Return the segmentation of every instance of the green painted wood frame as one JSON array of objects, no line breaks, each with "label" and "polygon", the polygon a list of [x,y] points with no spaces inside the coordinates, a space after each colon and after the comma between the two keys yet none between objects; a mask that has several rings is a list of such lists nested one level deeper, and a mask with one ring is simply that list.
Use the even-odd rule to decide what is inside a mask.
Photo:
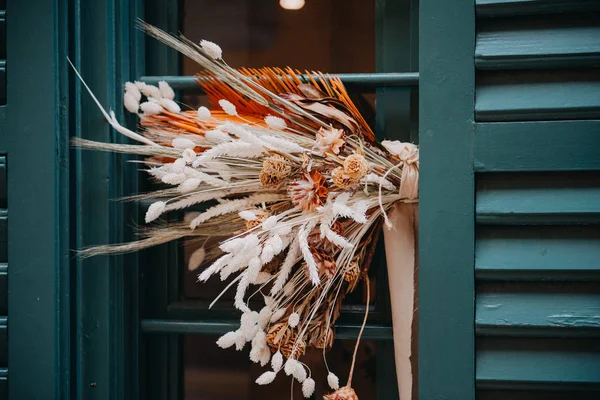
[{"label": "green painted wood frame", "polygon": [[419,399],[474,399],[475,377],[474,344],[474,179],[473,154],[474,128],[474,81],[475,5],[473,0],[446,1],[420,0],[420,151],[419,270]]},{"label": "green painted wood frame", "polygon": [[[117,257],[98,257],[86,260],[74,260],[73,281],[73,350],[75,357],[72,364],[73,386],[72,393],[75,398],[98,399],[135,399],[138,392],[139,370],[138,319],[138,256],[134,254]],[[144,35],[135,28],[136,18],[143,15],[143,0],[131,1],[110,0],[103,2],[88,0],[75,0],[70,3],[70,20],[72,24],[70,56],[102,104],[114,109],[119,119],[125,119],[122,104],[122,83],[142,74]],[[120,155],[89,152],[83,158],[80,150],[73,150],[71,162],[72,196],[72,248],[79,248],[99,243],[112,243],[130,239],[133,235],[131,226],[137,223],[137,206],[112,200],[137,191],[137,169],[127,167],[127,158]],[[124,138],[105,124],[103,118],[82,86],[72,77],[71,132],[73,136],[102,141],[125,142]]]},{"label": "green painted wood frame", "polygon": [[68,97],[66,58],[67,52],[67,0],[36,2],[12,1],[8,3],[7,15],[11,15],[7,25],[7,53],[12,65],[7,82],[6,126],[0,137],[2,151],[8,153],[8,203],[12,206],[8,231],[9,275],[9,399],[68,399],[70,388],[70,305],[69,222],[68,108],[65,102]]},{"label": "green painted wood frame", "polygon": [[143,0],[129,1],[54,0],[50,2],[10,2],[8,12],[14,17],[8,25],[8,52],[15,66],[8,78],[7,127],[1,145],[11,161],[9,179],[9,202],[13,205],[9,233],[9,250],[11,266],[9,273],[9,313],[12,317],[9,326],[9,399],[67,399],[71,398],[104,399],[137,398],[138,367],[137,322],[137,256],[107,259],[100,258],[82,262],[73,257],[71,250],[86,245],[126,239],[131,236],[130,224],[106,223],[121,220],[123,215],[134,219],[137,211],[107,200],[136,190],[136,173],[120,168],[123,161],[119,156],[91,154],[83,159],[79,152],[69,148],[69,135],[101,140],[118,139],[105,125],[100,114],[74,77],[67,64],[68,54],[102,102],[121,113],[121,89],[123,81],[144,74],[139,68],[143,37],[134,27],[135,17],[141,14]]}]

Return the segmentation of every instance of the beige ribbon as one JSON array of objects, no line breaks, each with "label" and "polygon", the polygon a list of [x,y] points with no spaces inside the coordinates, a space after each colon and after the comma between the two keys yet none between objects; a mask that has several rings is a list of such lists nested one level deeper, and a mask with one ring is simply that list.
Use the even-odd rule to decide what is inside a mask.
[{"label": "beige ribbon", "polygon": [[[394,228],[384,230],[384,236],[392,312],[392,319],[396,368],[399,391],[401,400],[410,400],[416,397],[417,362],[416,351],[416,317],[415,313],[417,300],[416,282],[417,258],[418,204],[403,202],[398,202],[392,209],[387,219]],[[411,200],[418,199],[419,156],[417,146],[407,143],[384,141],[383,146],[399,158],[401,162],[397,167],[402,166],[401,184],[399,191],[400,199]]]}]

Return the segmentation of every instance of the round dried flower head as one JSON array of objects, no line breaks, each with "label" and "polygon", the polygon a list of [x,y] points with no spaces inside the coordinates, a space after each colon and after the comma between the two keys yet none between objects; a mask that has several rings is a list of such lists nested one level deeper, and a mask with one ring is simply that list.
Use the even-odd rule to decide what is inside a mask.
[{"label": "round dried flower head", "polygon": [[236,116],[237,114],[236,106],[229,101],[224,99],[220,99],[218,103],[225,112],[226,113],[231,116]]},{"label": "round dried flower head", "polygon": [[207,107],[203,106],[199,108],[198,107],[197,113],[198,119],[202,120],[200,121],[205,121],[211,118],[211,113],[209,109]]},{"label": "round dried flower head", "polygon": [[210,41],[205,40],[201,40],[200,43],[201,48],[212,58],[216,60],[218,60],[222,58],[222,50],[219,45]]},{"label": "round dried flower head", "polygon": [[338,187],[342,189],[352,185],[358,184],[359,180],[353,178],[349,175],[345,173],[343,167],[336,167],[332,172],[332,180],[334,184]]},{"label": "round dried flower head", "polygon": [[124,95],[124,106],[129,112],[133,113],[137,113],[139,109],[139,100],[136,99],[135,95],[125,90]]},{"label": "round dried flower head", "polygon": [[263,166],[262,170],[269,175],[276,177],[281,179],[287,177],[291,172],[291,166],[286,158],[278,154],[273,154],[263,159]]},{"label": "round dried flower head", "polygon": [[344,169],[344,173],[352,178],[352,179],[359,180],[364,177],[368,173],[369,169],[369,165],[364,156],[355,153],[347,157],[343,165]]},{"label": "round dried flower head", "polygon": [[275,185],[281,182],[281,179],[276,176],[270,174],[263,170],[262,169],[259,175],[259,179],[261,184],[261,186],[266,187]]},{"label": "round dried flower head", "polygon": [[288,317],[288,322],[289,326],[293,328],[297,326],[299,326],[298,325],[300,321],[300,317],[298,313],[294,312]]},{"label": "round dried flower head", "polygon": [[175,93],[168,83],[165,81],[159,81],[158,86],[159,89],[162,97],[164,98],[173,100],[175,96]]},{"label": "round dried flower head", "polygon": [[337,129],[330,125],[329,129],[322,128],[318,131],[316,139],[316,143],[319,150],[325,153],[327,152],[331,152],[335,154],[339,154],[341,149],[345,145],[344,135],[344,131],[340,129]]},{"label": "round dried flower head", "polygon": [[328,196],[328,190],[325,177],[316,169],[313,169],[309,172],[304,172],[304,179],[298,180],[293,183],[290,188],[290,193],[293,203],[299,206],[304,210],[311,211],[324,204]]}]

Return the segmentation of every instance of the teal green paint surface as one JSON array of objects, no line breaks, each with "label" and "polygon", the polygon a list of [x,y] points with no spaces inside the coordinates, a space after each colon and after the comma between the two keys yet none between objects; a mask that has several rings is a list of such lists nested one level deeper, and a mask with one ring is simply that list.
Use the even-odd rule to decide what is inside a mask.
[{"label": "teal green paint surface", "polygon": [[475,58],[477,67],[481,69],[568,68],[575,63],[579,66],[600,64],[600,27],[597,23],[597,18],[593,13],[562,16],[543,16],[533,19],[529,18],[511,19],[497,19],[483,20],[478,29]]},{"label": "teal green paint surface", "polygon": [[493,17],[516,16],[539,14],[562,14],[566,12],[576,12],[596,10],[600,10],[600,3],[596,0],[579,0],[575,1],[571,0],[476,0],[477,10],[478,16],[485,17]]},{"label": "teal green paint surface", "polygon": [[470,1],[448,1],[421,0],[420,5],[420,121],[419,264],[419,398],[424,400],[443,399],[474,399],[475,360],[474,349],[474,220],[473,127],[475,73],[474,69],[475,15],[474,3]]},{"label": "teal green paint surface", "polygon": [[523,283],[491,283],[479,284],[477,291],[476,322],[476,327],[478,335],[497,335],[502,334],[510,336],[544,336],[557,337],[589,336],[600,337],[600,287],[598,283],[583,285],[576,283],[566,284],[558,282],[548,283],[533,282]]},{"label": "teal green paint surface", "polygon": [[590,121],[554,121],[532,122],[484,123],[475,124],[475,141],[474,146],[475,168],[477,172],[528,171],[563,171],[600,170],[600,148],[598,144],[600,136],[600,120]]},{"label": "teal green paint surface", "polygon": [[477,388],[496,389],[510,388],[515,389],[549,390],[574,389],[584,393],[588,391],[600,389],[600,342],[597,338],[589,339],[546,339],[542,340],[534,338],[484,338],[478,340],[477,363]]},{"label": "teal green paint surface", "polygon": [[482,226],[477,228],[476,255],[475,266],[477,277],[484,280],[506,280],[517,281],[522,280],[593,281],[600,281],[600,229],[594,225],[583,226]]},{"label": "teal green paint surface", "polygon": [[558,224],[587,224],[600,222],[600,171],[588,171],[575,174],[564,172],[542,173],[514,173],[480,174],[477,183],[477,203],[476,210],[478,223],[497,224],[541,224],[545,225]]},{"label": "teal green paint surface", "polygon": [[67,45],[67,1],[56,1],[36,2],[35,7],[29,2],[9,1],[7,15],[7,57],[13,65],[7,77],[6,125],[2,129],[2,148],[6,150],[9,165],[8,186],[8,200],[11,212],[8,235],[9,269],[9,299],[8,398],[12,400],[35,399],[69,399],[70,325],[69,249],[68,124],[66,65]]},{"label": "teal green paint surface", "polygon": [[574,399],[598,398],[600,394],[600,288],[599,284],[600,194],[600,124],[600,69],[598,40],[600,3],[587,1],[566,2],[559,0],[478,0],[476,64],[477,68],[476,115],[476,123],[474,153],[476,174],[476,277],[476,377],[478,398],[516,400],[525,398]]},{"label": "teal green paint surface", "polygon": [[[136,399],[138,382],[137,299],[137,256],[120,257],[98,257],[82,261],[74,259],[74,305],[75,315],[74,334],[76,357],[72,367],[75,379],[74,396],[79,399]],[[122,104],[122,87],[125,80],[129,80],[136,71],[139,55],[136,44],[140,38],[134,30],[135,18],[139,11],[139,3],[103,2],[80,0],[73,3],[72,59],[101,103],[115,111],[119,119],[124,120]],[[74,228],[72,248],[80,248],[94,244],[122,242],[132,238],[130,225],[134,224],[137,210],[130,205],[112,200],[136,191],[136,174],[122,155],[87,152],[84,157],[80,150],[73,150],[74,158],[72,162]],[[73,135],[105,142],[125,142],[121,135],[109,128],[89,95],[76,80],[72,78],[73,89],[72,108]]]}]

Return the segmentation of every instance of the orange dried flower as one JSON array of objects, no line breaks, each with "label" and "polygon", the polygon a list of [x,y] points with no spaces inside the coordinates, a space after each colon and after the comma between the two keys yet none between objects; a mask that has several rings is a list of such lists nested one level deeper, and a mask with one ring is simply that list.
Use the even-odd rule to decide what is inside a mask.
[{"label": "orange dried flower", "polygon": [[306,211],[314,211],[319,206],[324,204],[328,196],[328,191],[326,179],[318,170],[312,170],[309,172],[305,172],[303,178],[303,179],[293,182],[290,188],[290,193],[293,203],[299,206]]},{"label": "orange dried flower", "polygon": [[339,154],[341,149],[345,143],[343,130],[334,128],[330,125],[329,129],[320,128],[318,132],[316,137],[316,141],[318,149],[324,153],[331,152],[335,154]]},{"label": "orange dried flower", "polygon": [[337,390],[333,393],[323,396],[323,400],[359,400],[358,396],[352,388],[348,386],[344,386]]}]

